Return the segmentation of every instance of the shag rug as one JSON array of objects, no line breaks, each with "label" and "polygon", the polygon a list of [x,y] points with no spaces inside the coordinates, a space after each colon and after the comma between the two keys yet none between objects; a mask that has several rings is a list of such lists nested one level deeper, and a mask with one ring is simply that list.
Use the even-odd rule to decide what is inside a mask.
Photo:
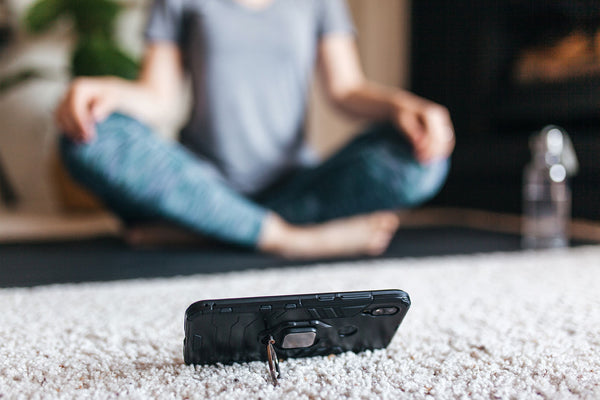
[{"label": "shag rug", "polygon": [[[0,399],[17,398],[240,398],[278,399],[283,398],[480,398],[484,399],[541,398],[600,398],[600,246],[559,251],[529,252],[361,262],[177,278],[6,289],[0,290]],[[277,388],[271,384],[264,362],[224,366],[186,367],[182,356],[183,318],[186,307],[196,300],[212,298],[373,289],[400,288],[410,293],[413,305],[388,349],[370,352],[284,361],[281,366],[284,377]]]}]

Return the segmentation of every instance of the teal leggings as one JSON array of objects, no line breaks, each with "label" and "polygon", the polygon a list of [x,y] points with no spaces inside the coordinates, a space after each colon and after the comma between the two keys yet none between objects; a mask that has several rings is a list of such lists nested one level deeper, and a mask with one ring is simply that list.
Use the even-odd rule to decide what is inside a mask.
[{"label": "teal leggings", "polygon": [[178,143],[165,142],[141,122],[121,114],[114,114],[97,126],[97,138],[90,143],[77,144],[63,136],[60,143],[61,155],[72,177],[102,199],[106,205],[127,223],[162,220],[174,223],[198,233],[235,244],[252,247],[257,245],[262,224],[270,209],[290,223],[302,224],[323,222],[332,219],[381,210],[406,209],[420,204],[434,196],[440,189],[447,176],[449,163],[447,159],[424,166],[416,162],[407,143],[402,140],[401,134],[388,124],[376,125],[357,138],[328,160],[317,167],[298,169],[256,196],[249,197],[232,190],[210,162],[195,155]]}]

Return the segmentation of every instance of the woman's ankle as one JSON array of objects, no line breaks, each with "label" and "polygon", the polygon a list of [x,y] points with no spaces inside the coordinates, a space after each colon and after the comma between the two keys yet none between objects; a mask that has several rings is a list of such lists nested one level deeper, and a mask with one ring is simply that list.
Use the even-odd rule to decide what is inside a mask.
[{"label": "woman's ankle", "polygon": [[282,254],[285,250],[285,243],[288,242],[293,231],[293,226],[288,223],[275,213],[269,213],[265,219],[261,231],[257,247],[261,251],[269,253]]}]

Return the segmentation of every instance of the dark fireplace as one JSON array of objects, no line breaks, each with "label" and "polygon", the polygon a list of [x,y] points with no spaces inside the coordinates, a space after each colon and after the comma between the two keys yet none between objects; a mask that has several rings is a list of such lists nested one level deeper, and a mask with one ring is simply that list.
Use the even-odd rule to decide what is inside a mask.
[{"label": "dark fireplace", "polygon": [[498,111],[495,116],[500,124],[523,123],[536,123],[551,119],[558,123],[568,124],[598,121],[600,101],[600,10],[600,1],[581,0],[533,1],[515,0],[508,2],[504,26],[509,52],[504,72],[500,78]]},{"label": "dark fireplace", "polygon": [[571,79],[597,76],[600,72],[600,5],[598,1],[577,0],[548,2],[535,2],[519,0],[511,0],[511,7],[514,11],[514,40],[519,48],[512,76],[518,83],[551,82],[567,81]]},{"label": "dark fireplace", "polygon": [[429,0],[413,2],[412,89],[417,93],[446,105],[452,113],[458,138],[453,170],[446,188],[436,201],[441,204],[491,209],[498,211],[519,212],[521,203],[521,170],[529,159],[528,138],[532,132],[550,124],[562,125],[571,135],[581,163],[581,173],[573,180],[574,216],[600,219],[600,166],[598,161],[600,154],[600,0],[505,0],[501,1]]}]

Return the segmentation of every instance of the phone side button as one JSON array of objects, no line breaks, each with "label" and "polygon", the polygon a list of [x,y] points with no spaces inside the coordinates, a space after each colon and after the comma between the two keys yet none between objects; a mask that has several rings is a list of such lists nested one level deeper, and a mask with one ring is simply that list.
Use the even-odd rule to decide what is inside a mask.
[{"label": "phone side button", "polygon": [[297,307],[297,305],[293,303],[288,303],[287,305],[286,303],[284,308],[288,310],[291,309],[296,309]]},{"label": "phone side button", "polygon": [[317,295],[318,302],[319,301],[331,301],[335,300],[335,294],[326,294],[324,295]]},{"label": "phone side button", "polygon": [[201,349],[202,345],[202,336],[200,335],[194,335],[193,340],[192,347],[194,351],[198,351]]},{"label": "phone side button", "polygon": [[260,307],[260,311],[270,311],[272,310],[272,306],[270,305],[261,305]]},{"label": "phone side button", "polygon": [[359,300],[372,299],[372,294],[369,292],[353,292],[355,293],[349,292],[351,293],[344,293],[340,294],[341,299],[344,300]]}]

